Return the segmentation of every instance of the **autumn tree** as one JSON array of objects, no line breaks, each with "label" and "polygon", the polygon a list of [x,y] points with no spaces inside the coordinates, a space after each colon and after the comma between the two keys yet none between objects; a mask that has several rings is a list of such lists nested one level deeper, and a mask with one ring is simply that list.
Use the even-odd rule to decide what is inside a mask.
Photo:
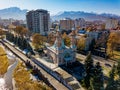
[{"label": "autumn tree", "polygon": [[5,32],[4,31],[0,29],[0,37],[2,40],[3,36],[4,34],[5,36]]},{"label": "autumn tree", "polygon": [[55,39],[55,34],[56,33],[52,32],[48,34],[48,37],[47,42],[51,45],[53,45],[55,41],[56,37]]},{"label": "autumn tree", "polygon": [[33,35],[32,38],[32,40],[33,38],[32,43],[35,49],[38,49],[43,47],[45,39],[45,37],[37,33]]},{"label": "autumn tree", "polygon": [[85,50],[85,46],[86,40],[84,37],[80,37],[82,38],[78,39],[77,44],[77,48],[79,51],[84,50]]},{"label": "autumn tree", "polygon": [[17,26],[14,31],[16,31],[14,32],[20,36],[25,36],[27,34],[28,30],[25,28],[21,26]]},{"label": "autumn tree", "polygon": [[70,46],[71,42],[70,38],[65,32],[62,36],[63,39],[66,46]]},{"label": "autumn tree", "polygon": [[120,33],[112,32],[111,32],[109,36],[109,38],[107,44],[107,53],[112,56],[114,57],[114,55],[113,51],[116,50],[116,49],[118,45],[119,43],[120,45],[120,40],[119,39]]},{"label": "autumn tree", "polygon": [[4,31],[0,29],[0,36],[4,34]]}]

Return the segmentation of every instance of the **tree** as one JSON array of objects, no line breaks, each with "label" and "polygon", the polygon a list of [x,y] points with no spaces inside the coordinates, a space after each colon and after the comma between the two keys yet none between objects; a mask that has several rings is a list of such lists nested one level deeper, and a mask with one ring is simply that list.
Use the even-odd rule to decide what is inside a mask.
[{"label": "tree", "polygon": [[10,42],[14,42],[14,35],[8,32],[6,35],[6,39],[10,41]]},{"label": "tree", "polygon": [[116,81],[114,80],[116,72],[117,69],[115,64],[114,64],[111,71],[110,72],[109,77],[110,75],[107,86],[105,90],[117,90],[116,85]]},{"label": "tree", "polygon": [[91,84],[92,90],[104,90],[104,85],[103,87],[104,83],[103,78],[103,74],[102,69],[99,62],[97,62],[94,68],[94,74],[92,78],[91,79]]},{"label": "tree", "polygon": [[49,44],[52,45],[54,44],[56,37],[55,39],[55,34],[56,33],[52,32],[48,34],[48,39],[47,39]]},{"label": "tree", "polygon": [[32,43],[35,49],[37,49],[42,48],[42,47],[44,44],[44,40],[45,38],[41,35],[36,33],[36,35],[35,33],[32,37],[32,40],[33,38]]},{"label": "tree", "polygon": [[90,54],[88,54],[86,59],[85,62],[86,76],[84,80],[85,85],[87,89],[90,88],[90,81],[94,73],[94,69],[93,60],[91,54],[91,52],[88,53]]},{"label": "tree", "polygon": [[22,32],[21,33],[22,36],[26,36],[27,32],[28,34],[28,29],[27,28],[23,28]]},{"label": "tree", "polygon": [[120,61],[118,61],[117,69],[117,73],[119,76],[120,79]]},{"label": "tree", "polygon": [[0,29],[0,38],[2,39],[4,34],[6,33],[4,31]]},{"label": "tree", "polygon": [[25,28],[21,26],[17,26],[14,31],[16,31],[14,32],[20,36],[25,36],[27,34],[28,30]]},{"label": "tree", "polygon": [[5,34],[4,31],[0,29],[0,36],[4,35]]},{"label": "tree", "polygon": [[120,33],[112,32],[111,34],[110,32],[109,38],[107,44],[107,50],[108,54],[114,57],[114,53],[113,52],[117,47],[118,44],[120,44],[120,40],[118,39],[120,35]]},{"label": "tree", "polygon": [[77,48],[79,51],[84,50],[85,50],[85,46],[86,40],[84,37],[81,37],[77,42]]},{"label": "tree", "polygon": [[119,90],[120,88],[120,61],[118,61],[117,70],[118,79],[117,82],[117,89]]},{"label": "tree", "polygon": [[65,32],[62,36],[63,39],[66,46],[70,46],[71,42],[70,38],[68,37],[66,33]]}]

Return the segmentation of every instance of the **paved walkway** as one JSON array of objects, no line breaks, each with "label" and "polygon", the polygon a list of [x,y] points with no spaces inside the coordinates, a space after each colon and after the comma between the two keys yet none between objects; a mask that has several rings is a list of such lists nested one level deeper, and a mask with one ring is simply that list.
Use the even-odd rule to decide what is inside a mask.
[{"label": "paved walkway", "polygon": [[[92,57],[94,61],[94,63],[99,62],[101,63],[101,65],[105,66],[105,64],[109,64],[109,65],[113,66],[114,62],[115,63],[117,62],[109,59],[105,60],[104,58],[93,55],[92,56]],[[84,62],[87,56],[80,54],[77,53],[76,56],[78,58],[82,60],[83,61],[79,61],[84,64]]]}]

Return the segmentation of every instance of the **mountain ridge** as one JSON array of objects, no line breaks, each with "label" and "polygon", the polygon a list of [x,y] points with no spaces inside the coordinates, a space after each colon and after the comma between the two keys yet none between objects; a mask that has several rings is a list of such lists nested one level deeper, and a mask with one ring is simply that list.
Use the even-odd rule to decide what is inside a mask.
[{"label": "mountain ridge", "polygon": [[[59,12],[56,14],[51,16],[51,18],[54,22],[54,20],[59,20],[65,18],[69,18],[73,19],[80,18],[84,18],[84,19],[89,21],[100,20],[106,20],[108,18],[112,18],[110,17],[115,18],[116,18],[120,20],[120,16],[118,15],[113,14],[109,14],[105,13],[99,14],[92,12],[77,11],[61,11],[63,12]],[[26,19],[26,15],[27,11],[30,11],[26,9],[21,9],[18,7],[11,7],[9,8],[0,9],[0,17],[3,19],[7,19],[11,18],[21,20],[25,20]]]},{"label": "mountain ridge", "polygon": [[16,7],[12,7],[8,8],[2,9],[0,11],[0,17],[3,19],[7,19],[11,18],[21,20],[25,20],[25,18],[26,12],[29,10],[25,9],[21,10],[20,8]]},{"label": "mountain ridge", "polygon": [[74,19],[79,18],[84,18],[84,19],[89,21],[100,20],[105,20],[109,18],[115,18],[120,20],[120,16],[115,14],[109,14],[105,13],[99,14],[92,12],[91,13],[82,11],[65,11],[59,14],[57,14],[53,16],[52,17],[53,20],[59,20],[67,17],[68,18]]}]

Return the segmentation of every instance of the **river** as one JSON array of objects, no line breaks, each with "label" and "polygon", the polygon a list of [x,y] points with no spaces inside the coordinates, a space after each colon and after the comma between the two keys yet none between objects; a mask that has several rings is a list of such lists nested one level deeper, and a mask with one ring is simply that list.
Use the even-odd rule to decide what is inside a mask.
[{"label": "river", "polygon": [[15,55],[9,51],[7,50],[6,49],[7,57],[8,57],[10,66],[9,66],[7,71],[3,77],[1,78],[0,79],[0,90],[13,90],[12,77],[13,72],[18,63],[18,61]]}]

